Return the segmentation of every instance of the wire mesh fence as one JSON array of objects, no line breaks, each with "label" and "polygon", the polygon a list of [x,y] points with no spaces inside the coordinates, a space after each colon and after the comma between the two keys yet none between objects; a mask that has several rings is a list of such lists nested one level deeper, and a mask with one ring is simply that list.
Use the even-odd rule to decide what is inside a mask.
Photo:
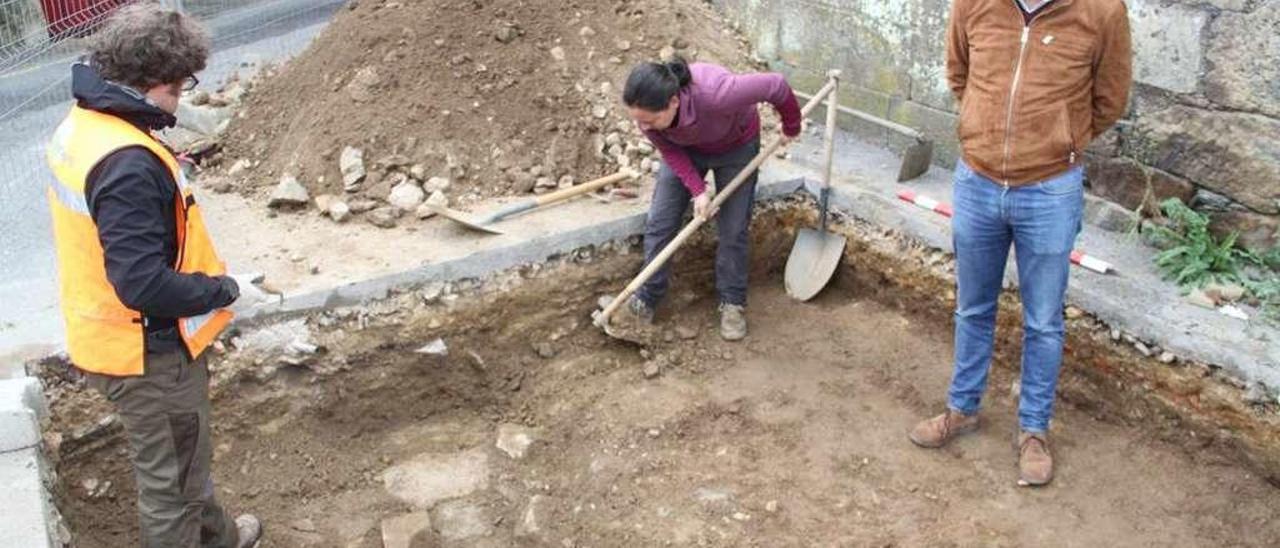
[{"label": "wire mesh fence", "polygon": [[[17,316],[37,314],[56,299],[52,285],[54,281],[49,223],[43,192],[51,177],[44,161],[44,145],[72,102],[69,65],[82,53],[95,28],[121,6],[144,0],[0,0],[0,302],[5,303],[0,320],[12,320]],[[160,2],[195,16],[208,28],[212,39],[212,53],[208,68],[200,76],[202,88],[212,88],[247,64],[259,65],[284,59],[304,48],[345,0],[166,0]],[[0,331],[0,347],[10,338],[28,335],[17,330]]]}]

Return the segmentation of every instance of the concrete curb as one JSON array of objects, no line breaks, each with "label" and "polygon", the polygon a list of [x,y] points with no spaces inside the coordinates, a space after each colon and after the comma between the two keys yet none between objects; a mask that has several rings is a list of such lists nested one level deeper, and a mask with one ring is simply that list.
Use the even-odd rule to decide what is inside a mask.
[{"label": "concrete curb", "polygon": [[5,489],[4,497],[0,497],[0,546],[47,548],[60,547],[71,539],[53,502],[52,487],[56,485],[56,478],[46,460],[41,443],[40,421],[48,416],[48,411],[39,382],[35,377],[0,380],[0,483]]},{"label": "concrete curb", "polygon": [[[448,282],[478,277],[524,264],[541,262],[552,256],[591,245],[597,245],[642,234],[646,213],[628,214],[602,223],[538,237],[526,241],[476,252],[466,256],[325,289],[285,297],[281,303],[258,306],[235,320],[237,324],[257,323],[281,317],[337,307],[355,305],[366,301],[384,298],[393,290],[404,289],[432,282]],[[804,180],[799,177],[785,180],[762,181],[757,185],[756,201],[769,200],[794,193],[804,185]]]}]

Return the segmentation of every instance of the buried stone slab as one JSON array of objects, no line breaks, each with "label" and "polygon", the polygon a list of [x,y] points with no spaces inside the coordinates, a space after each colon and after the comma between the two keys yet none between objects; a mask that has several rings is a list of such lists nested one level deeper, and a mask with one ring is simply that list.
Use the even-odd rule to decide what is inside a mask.
[{"label": "buried stone slab", "polygon": [[390,468],[383,473],[384,486],[391,495],[419,509],[429,509],[441,501],[464,496],[486,488],[489,483],[489,468],[488,457],[484,449],[476,448],[464,452],[449,454],[424,454]]},{"label": "buried stone slab", "polygon": [[432,523],[428,512],[414,512],[395,517],[384,519],[381,523],[382,544],[383,548],[418,548],[432,545]]},{"label": "buried stone slab", "polygon": [[441,504],[435,511],[435,526],[443,539],[457,541],[487,536],[493,532],[492,521],[485,508],[462,500],[456,500]]},{"label": "buried stone slab", "polygon": [[511,458],[518,461],[525,457],[529,448],[534,443],[534,430],[517,425],[509,424],[499,425],[495,446]]}]

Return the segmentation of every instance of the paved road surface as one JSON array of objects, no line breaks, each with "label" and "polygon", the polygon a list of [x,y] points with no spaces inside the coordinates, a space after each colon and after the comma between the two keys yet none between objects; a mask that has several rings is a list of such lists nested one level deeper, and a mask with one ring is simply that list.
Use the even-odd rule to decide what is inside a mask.
[{"label": "paved road surface", "polygon": [[[55,59],[26,70],[0,75],[0,164],[0,379],[21,370],[16,358],[55,349],[62,342],[62,324],[57,308],[56,281],[49,217],[43,191],[51,177],[44,168],[43,145],[69,105],[69,58]],[[279,0],[239,9],[213,17],[206,22],[215,39],[210,65],[202,75],[202,86],[212,88],[246,62],[255,63],[282,60],[303,50],[345,0]],[[19,109],[14,107],[36,96]]]}]

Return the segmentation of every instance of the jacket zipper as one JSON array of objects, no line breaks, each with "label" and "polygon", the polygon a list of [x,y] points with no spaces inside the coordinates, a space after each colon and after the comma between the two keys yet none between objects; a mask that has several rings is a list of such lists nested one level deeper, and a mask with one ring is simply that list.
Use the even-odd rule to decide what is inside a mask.
[{"label": "jacket zipper", "polygon": [[1002,173],[1003,178],[1002,183],[1006,188],[1010,186],[1008,179],[1008,164],[1010,152],[1012,125],[1016,95],[1020,80],[1030,29],[1030,21],[1024,26],[1020,39],[1020,45],[1019,54],[1011,87],[1008,101],[1004,142]]},{"label": "jacket zipper", "polygon": [[[1020,39],[1020,45],[1019,54],[1013,81],[1011,85],[1007,112],[1003,162],[1001,174],[1003,178],[1001,182],[1003,186],[1009,187],[1008,174],[1008,164],[1010,152],[1013,116],[1016,97],[1028,42],[1030,30],[1035,21],[1055,11],[1064,7],[1063,0],[1053,0],[1054,4],[1043,8],[1039,12],[1032,16],[1031,20],[1024,23],[1023,29]],[[1070,162],[1074,165],[1074,151]],[[1022,14],[1017,6],[1013,6],[1015,10]]]}]

